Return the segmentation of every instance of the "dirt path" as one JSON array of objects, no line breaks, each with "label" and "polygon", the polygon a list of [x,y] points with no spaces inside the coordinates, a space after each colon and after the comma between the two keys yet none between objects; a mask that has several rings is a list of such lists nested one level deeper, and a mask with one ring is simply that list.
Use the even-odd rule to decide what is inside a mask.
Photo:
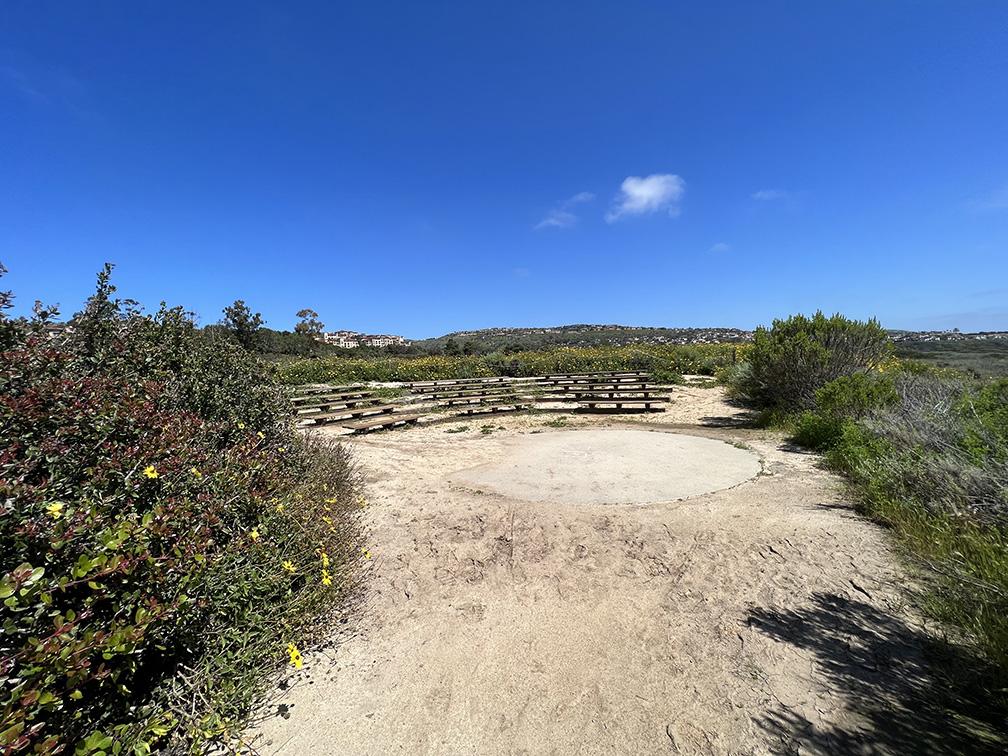
[{"label": "dirt path", "polygon": [[331,655],[313,654],[278,702],[289,708],[289,718],[269,717],[257,729],[261,754],[712,754],[903,753],[914,731],[914,753],[929,752],[914,720],[923,679],[921,629],[901,606],[895,568],[880,530],[855,516],[832,477],[814,467],[811,456],[789,450],[771,433],[699,426],[703,418],[730,418],[735,412],[714,389],[684,389],[668,413],[643,419],[643,427],[742,443],[763,463],[763,473],[734,487],[678,501],[641,505],[530,502],[460,484],[456,473],[498,459],[517,436],[536,433],[578,433],[581,428],[640,427],[610,420],[571,418],[563,429],[543,425],[557,415],[468,420],[469,430],[449,434],[461,421],[349,440],[368,477],[369,597]]}]

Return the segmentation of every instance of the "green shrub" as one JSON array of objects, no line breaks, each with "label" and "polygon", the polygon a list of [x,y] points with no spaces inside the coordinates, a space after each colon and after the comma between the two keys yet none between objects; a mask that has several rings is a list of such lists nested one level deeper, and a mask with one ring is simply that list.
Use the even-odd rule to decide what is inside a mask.
[{"label": "green shrub", "polygon": [[835,444],[841,436],[844,424],[864,418],[872,411],[893,406],[898,403],[899,398],[892,380],[885,376],[874,377],[864,373],[856,373],[849,376],[844,376],[828,383],[815,393],[815,410],[803,412],[798,419],[795,440],[802,445],[819,450],[828,448]]},{"label": "green shrub", "polygon": [[838,314],[828,318],[818,311],[811,319],[801,315],[792,316],[785,320],[775,320],[771,329],[757,327],[753,346],[748,356],[748,367],[735,375],[731,386],[734,394],[763,408],[771,407],[791,412],[799,412],[812,409],[815,404],[815,391],[841,377],[880,368],[891,354],[891,343],[887,333],[874,318],[866,322],[852,321]]},{"label": "green shrub", "polygon": [[162,310],[154,317],[123,311],[105,270],[96,293],[64,339],[51,343],[35,324],[0,319],[9,347],[0,357],[0,551],[5,570],[0,576],[0,710],[3,714],[0,748],[4,753],[144,753],[167,744],[198,751],[202,742],[237,729],[271,669],[315,632],[318,620],[353,584],[358,551],[356,473],[343,448],[296,436],[279,388],[250,356],[202,341],[179,310]]},{"label": "green shrub", "polygon": [[843,420],[838,418],[812,411],[805,411],[797,418],[794,436],[794,441],[802,446],[819,451],[825,450],[836,444],[843,431]]},{"label": "green shrub", "polygon": [[958,408],[959,414],[972,420],[965,431],[962,446],[974,463],[981,466],[989,462],[1003,465],[1008,463],[1008,379],[1001,379],[983,385],[975,394],[964,395]]},{"label": "green shrub", "polygon": [[[826,405],[835,400],[834,415],[822,411],[803,416],[805,440],[817,434],[827,439],[825,461],[848,477],[859,497],[864,512],[892,529],[894,537],[914,562],[922,567],[929,588],[925,606],[935,617],[962,627],[991,663],[993,679],[982,682],[989,698],[1008,706],[1008,542],[1008,435],[1004,418],[1008,415],[1008,382],[975,383],[958,376],[918,369],[893,372],[891,383],[897,397],[895,403],[880,379],[872,391],[882,406],[860,401],[872,392],[832,390],[820,395]],[[824,431],[814,423],[837,423]],[[847,401],[854,396],[853,409]]]}]

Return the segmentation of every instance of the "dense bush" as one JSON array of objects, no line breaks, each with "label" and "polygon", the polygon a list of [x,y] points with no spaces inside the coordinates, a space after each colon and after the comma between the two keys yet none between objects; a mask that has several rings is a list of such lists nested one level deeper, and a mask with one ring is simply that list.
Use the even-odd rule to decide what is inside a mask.
[{"label": "dense bush", "polygon": [[296,436],[281,391],[253,358],[237,347],[203,342],[179,309],[145,316],[114,300],[106,268],[96,294],[75,319],[72,332],[51,342],[36,322],[0,321],[4,352],[0,356],[0,594],[0,709],[3,713],[2,753],[143,753],[168,743],[197,750],[201,741],[234,731],[278,660],[301,661],[297,647],[318,628],[316,621],[352,585],[357,549],[359,503],[352,464],[341,448]]},{"label": "dense bush", "polygon": [[706,344],[679,346],[590,347],[579,348],[565,347],[536,352],[499,352],[478,356],[387,357],[378,359],[332,358],[294,362],[279,366],[277,374],[281,382],[293,385],[318,382],[349,383],[360,381],[410,381],[499,376],[524,377],[564,373],[625,370],[648,370],[657,381],[674,382],[683,374],[700,374],[713,375],[716,370],[743,358],[750,345]]},{"label": "dense bush", "polygon": [[844,376],[828,383],[815,393],[815,409],[802,413],[797,421],[796,442],[819,451],[833,446],[841,437],[844,424],[862,419],[869,413],[875,410],[895,405],[899,399],[891,377],[857,373],[850,376]]},{"label": "dense bush", "polygon": [[891,354],[892,347],[887,333],[874,318],[866,322],[850,320],[838,314],[828,318],[818,311],[811,319],[798,314],[785,320],[775,320],[770,329],[761,326],[756,331],[752,348],[745,365],[732,376],[730,386],[733,394],[762,408],[796,412],[813,409],[817,390],[839,378],[873,370],[883,366]]}]

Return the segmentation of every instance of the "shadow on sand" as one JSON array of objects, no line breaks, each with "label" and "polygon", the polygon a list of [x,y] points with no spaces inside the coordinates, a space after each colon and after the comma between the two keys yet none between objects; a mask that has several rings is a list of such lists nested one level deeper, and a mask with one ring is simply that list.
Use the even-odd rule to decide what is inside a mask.
[{"label": "shadow on sand", "polygon": [[983,663],[958,646],[936,640],[921,630],[865,602],[832,594],[815,594],[810,607],[786,611],[755,609],[749,614],[749,625],[770,637],[813,653],[817,671],[855,702],[855,711],[863,718],[861,724],[846,729],[835,726],[824,727],[783,705],[757,722],[771,737],[771,749],[774,754],[830,756],[900,754],[919,756],[943,754],[1000,755],[1008,754],[1008,727],[1003,714],[991,713],[960,684],[958,690],[950,681],[977,680],[987,676]]}]

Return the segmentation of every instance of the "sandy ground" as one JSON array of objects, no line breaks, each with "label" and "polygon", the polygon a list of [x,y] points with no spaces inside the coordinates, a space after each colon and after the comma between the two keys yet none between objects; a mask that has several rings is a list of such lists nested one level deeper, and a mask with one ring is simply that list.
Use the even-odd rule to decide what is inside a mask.
[{"label": "sandy ground", "polygon": [[[734,427],[740,412],[725,402],[718,388],[677,388],[668,413],[640,416],[566,416],[566,427],[550,427],[558,413],[466,419],[348,439],[368,477],[369,591],[331,650],[306,654],[306,664],[270,702],[268,714],[252,733],[261,754],[876,754],[906,752],[913,732],[913,753],[942,752],[919,721],[925,635],[900,600],[898,571],[879,529],[856,516],[833,477],[815,467],[813,457],[789,448],[776,435]],[[573,500],[534,501],[501,485],[481,487],[472,470],[500,469],[526,445],[610,430],[636,430],[635,448],[646,454],[645,435],[686,434],[727,450],[752,466],[732,487],[683,499],[613,504]],[[663,470],[675,469],[675,454],[668,455]]]}]

